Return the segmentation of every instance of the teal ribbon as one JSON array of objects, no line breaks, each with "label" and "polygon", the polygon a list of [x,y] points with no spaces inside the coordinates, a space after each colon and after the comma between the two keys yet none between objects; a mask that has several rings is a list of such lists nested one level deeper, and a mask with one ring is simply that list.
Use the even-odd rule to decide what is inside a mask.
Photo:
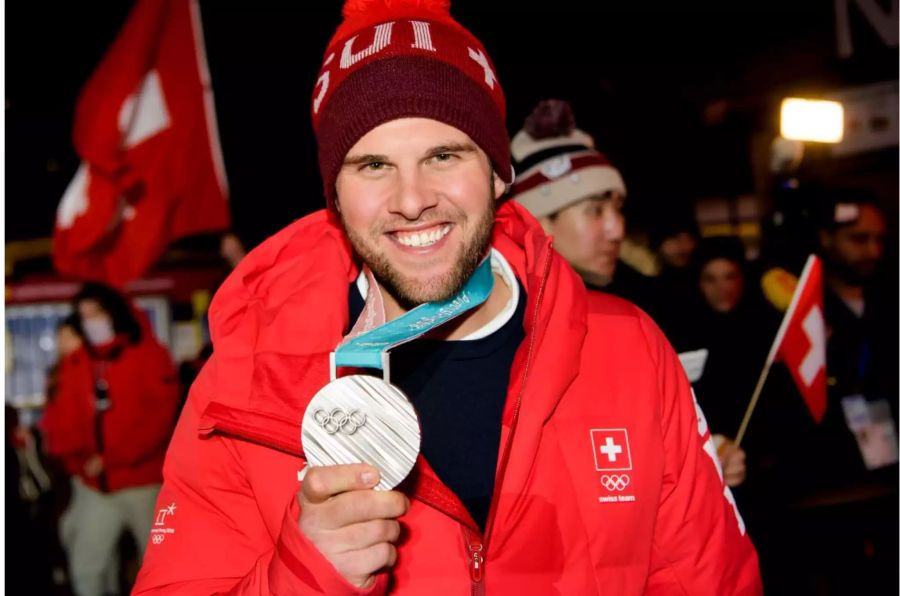
[{"label": "teal ribbon", "polygon": [[334,355],[334,364],[338,367],[372,368],[381,370],[386,360],[384,356],[390,349],[419,337],[460,315],[483,304],[492,291],[494,279],[489,256],[478,267],[462,289],[455,295],[447,300],[422,304],[397,318],[358,336],[336,348]]}]

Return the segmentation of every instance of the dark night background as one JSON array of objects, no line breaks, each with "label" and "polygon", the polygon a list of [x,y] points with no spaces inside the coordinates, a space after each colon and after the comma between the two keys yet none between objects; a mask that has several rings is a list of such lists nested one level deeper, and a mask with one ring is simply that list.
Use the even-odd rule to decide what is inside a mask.
[{"label": "dark night background", "polygon": [[[644,2],[577,3],[559,0],[544,5],[458,0],[452,6],[453,15],[483,41],[493,59],[508,100],[508,128],[515,134],[536,100],[553,96],[571,100],[578,122],[621,169],[629,187],[632,222],[645,221],[689,196],[734,196],[755,191],[750,161],[750,135],[775,128],[777,103],[787,93],[813,94],[821,90],[897,78],[897,51],[884,45],[851,1],[850,15],[856,53],[852,59],[838,59],[833,2],[685,2],[663,6]],[[308,3],[254,2],[206,2],[201,5],[236,231],[251,247],[288,222],[323,205],[309,114],[310,94],[326,43],[340,19],[340,2],[319,2],[313,12]],[[127,16],[131,2],[81,3],[15,2],[7,5],[6,56],[6,177],[7,241],[50,236],[56,206],[79,163],[69,139],[76,96]],[[876,156],[870,168],[898,162],[896,148]],[[888,206],[890,216],[896,215],[896,199]],[[887,13],[890,1],[880,3]]]}]

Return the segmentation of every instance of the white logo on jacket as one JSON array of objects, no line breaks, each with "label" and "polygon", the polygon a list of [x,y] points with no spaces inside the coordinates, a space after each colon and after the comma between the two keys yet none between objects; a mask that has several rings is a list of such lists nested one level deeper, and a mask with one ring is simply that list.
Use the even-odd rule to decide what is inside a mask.
[{"label": "white logo on jacket", "polygon": [[177,508],[176,504],[173,502],[167,507],[163,507],[158,512],[154,523],[154,527],[151,531],[150,539],[152,544],[157,545],[161,544],[166,539],[167,535],[175,533],[175,529],[167,526],[167,518],[174,516]]},{"label": "white logo on jacket", "polygon": [[600,485],[610,494],[598,497],[600,503],[623,502],[632,502],[636,500],[634,494],[617,494],[631,487],[631,478],[629,474],[621,473],[609,473],[631,471],[633,467],[627,428],[612,428],[608,429],[590,429],[590,435],[596,472],[604,472],[599,478]]}]

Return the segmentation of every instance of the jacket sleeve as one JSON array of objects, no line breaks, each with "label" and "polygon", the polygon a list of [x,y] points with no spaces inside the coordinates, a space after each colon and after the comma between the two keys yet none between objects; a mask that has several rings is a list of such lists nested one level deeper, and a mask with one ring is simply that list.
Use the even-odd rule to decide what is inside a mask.
[{"label": "jacket sleeve", "polygon": [[215,355],[204,368],[194,385],[171,442],[164,466],[164,482],[157,504],[157,511],[141,570],[133,594],[176,594],[180,595],[237,594],[243,595],[290,594],[368,595],[385,593],[388,575],[381,573],[372,588],[360,590],[350,585],[300,532],[298,522],[300,511],[294,494],[286,501],[280,528],[270,529],[266,524],[253,490],[260,490],[249,483],[237,442],[218,434],[202,439],[198,434],[198,423],[205,400],[199,397],[208,389],[210,369],[215,366]]},{"label": "jacket sleeve", "polygon": [[729,489],[724,484],[718,458],[706,422],[693,394],[676,354],[654,323],[644,316],[642,322],[649,346],[656,362],[659,387],[661,428],[665,459],[663,486],[656,520],[651,556],[650,574],[645,594],[734,595],[738,596],[763,594],[757,556]]},{"label": "jacket sleeve", "polygon": [[177,373],[167,349],[153,340],[147,339],[137,347],[139,354],[134,372],[137,382],[133,385],[138,392],[133,407],[134,423],[128,425],[127,432],[118,432],[113,435],[107,435],[108,444],[103,455],[104,463],[110,467],[123,467],[136,464],[147,458],[157,456],[163,452],[170,438],[181,392]]},{"label": "jacket sleeve", "polygon": [[57,392],[53,399],[48,402],[43,411],[39,426],[43,439],[43,448],[48,456],[59,459],[69,474],[80,474],[86,461],[94,452],[94,446],[90,428],[91,420],[90,414],[79,408],[80,392],[86,391],[80,382],[76,360],[59,362]]}]

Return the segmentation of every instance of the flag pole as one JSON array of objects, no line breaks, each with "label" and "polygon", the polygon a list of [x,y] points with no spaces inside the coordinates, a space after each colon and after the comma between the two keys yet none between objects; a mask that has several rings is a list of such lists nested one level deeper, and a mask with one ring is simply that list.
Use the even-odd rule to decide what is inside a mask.
[{"label": "flag pole", "polygon": [[816,258],[814,254],[810,254],[805,264],[798,282],[792,296],[791,301],[782,320],[775,338],[771,346],[763,368],[734,441],[735,447],[739,447],[742,441],[768,375],[779,349],[802,292],[810,274]]}]

